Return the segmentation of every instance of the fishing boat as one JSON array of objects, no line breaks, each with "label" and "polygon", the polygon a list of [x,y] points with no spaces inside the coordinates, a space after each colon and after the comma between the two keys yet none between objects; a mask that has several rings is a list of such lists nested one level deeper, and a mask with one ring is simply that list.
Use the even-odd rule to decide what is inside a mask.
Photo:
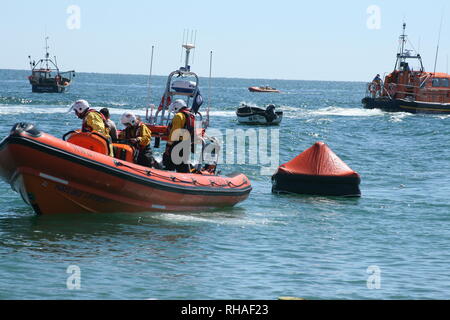
[{"label": "fishing boat", "polygon": [[28,79],[32,87],[32,92],[43,93],[62,93],[68,89],[72,82],[72,78],[75,77],[75,70],[61,72],[57,64],[56,56],[54,56],[54,60],[50,58],[48,43],[48,36],[45,40],[46,44],[45,48],[46,50],[45,57],[37,61],[31,60],[31,56],[29,56],[31,70],[31,74]]},{"label": "fishing boat", "polygon": [[[378,74],[373,81],[367,84],[366,95],[362,100],[363,107],[370,109],[377,108],[387,111],[399,111],[415,113],[450,113],[450,74],[433,71],[427,73],[424,69],[421,55],[418,53],[413,54],[413,50],[407,49],[407,36],[405,33],[406,25],[404,22],[403,27],[403,31],[400,37],[400,48],[397,54],[395,66],[393,71],[384,77],[384,81]],[[411,61],[415,61],[417,65],[416,69],[411,65]]]},{"label": "fishing boat", "polygon": [[[200,160],[189,173],[183,173],[146,167],[134,163],[135,152],[131,146],[121,143],[113,143],[114,157],[109,156],[110,142],[101,135],[95,132],[68,131],[61,139],[39,130],[33,124],[19,123],[14,125],[8,136],[0,142],[0,177],[11,185],[12,189],[20,194],[23,200],[39,214],[78,213],[147,212],[155,211],[166,212],[193,211],[233,206],[247,198],[252,189],[250,181],[243,173],[233,173],[226,175],[219,175],[216,171],[218,153],[212,152],[210,157],[203,158],[203,151]],[[167,126],[170,119],[170,113],[165,114],[169,106],[168,101],[176,95],[184,96],[193,106],[196,115],[200,116],[198,77],[187,64],[169,75],[164,97],[165,101],[155,115],[150,116],[148,124],[158,148],[160,139],[167,140]],[[198,127],[196,140],[203,148],[215,144],[208,150],[215,150],[217,141],[212,137],[207,136],[205,127]],[[175,77],[176,81],[187,81],[184,77],[195,77],[195,86],[190,93],[186,90],[176,91],[172,85]],[[188,52],[192,47],[186,46]],[[199,120],[203,124],[207,123]]]},{"label": "fishing boat", "polygon": [[281,92],[275,88],[268,86],[253,86],[248,88],[248,90],[251,92],[272,92],[276,93]]},{"label": "fishing boat", "polygon": [[272,104],[268,105],[265,109],[244,104],[240,104],[242,105],[237,109],[236,113],[237,117],[239,123],[246,124],[271,125],[277,125],[281,122],[283,115],[283,111],[275,111],[275,106]]}]

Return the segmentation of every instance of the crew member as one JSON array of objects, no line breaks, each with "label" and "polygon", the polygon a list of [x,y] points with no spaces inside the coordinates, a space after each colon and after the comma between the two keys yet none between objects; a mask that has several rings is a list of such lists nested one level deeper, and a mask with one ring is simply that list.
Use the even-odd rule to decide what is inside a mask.
[{"label": "crew member", "polygon": [[117,129],[116,125],[114,121],[110,119],[110,115],[109,110],[108,108],[102,108],[100,111],[100,112],[105,118],[108,125],[110,131],[109,133],[113,142],[116,142],[118,138],[117,135]]},{"label": "crew member", "polygon": [[73,110],[78,118],[82,120],[82,132],[91,132],[95,131],[105,137],[110,143],[108,143],[109,147],[109,155],[113,157],[113,151],[111,143],[111,138],[109,134],[109,128],[105,117],[99,112],[94,109],[91,109],[89,103],[85,100],[78,100],[70,107],[69,112]]},{"label": "crew member", "polygon": [[[181,99],[176,99],[169,107],[170,111],[175,114],[169,127],[169,133],[165,151],[163,155],[163,164],[167,170],[174,170],[185,173],[190,172],[190,166],[189,162],[190,152],[193,152],[193,147],[195,124],[195,118],[187,107],[186,102]],[[182,133],[175,131],[179,129],[186,129],[190,136],[191,142],[189,148],[182,148],[178,154],[182,160],[179,164],[174,164],[172,150],[176,145],[183,141]],[[184,155],[185,150],[189,152],[189,154]]]},{"label": "crew member", "polygon": [[138,152],[135,162],[141,165],[154,168],[161,169],[160,164],[154,159],[150,145],[151,141],[151,132],[149,128],[132,113],[126,111],[121,117],[121,122],[126,128],[120,132],[118,136],[119,140],[125,140],[135,147]]},{"label": "crew member", "polygon": [[381,79],[380,74],[377,74],[374,78],[372,82],[372,88],[371,93],[372,91],[372,97],[375,98],[377,94],[377,92],[379,96],[381,92]]}]

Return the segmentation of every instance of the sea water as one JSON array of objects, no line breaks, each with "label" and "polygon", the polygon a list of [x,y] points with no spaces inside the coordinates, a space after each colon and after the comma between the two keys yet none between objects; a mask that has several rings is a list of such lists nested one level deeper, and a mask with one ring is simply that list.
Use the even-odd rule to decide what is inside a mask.
[{"label": "sea water", "polygon": [[[166,213],[160,212],[131,214],[127,213],[37,216],[4,181],[0,181],[0,299],[275,299],[280,296],[294,296],[309,299],[450,299],[450,118],[445,115],[416,115],[363,109],[360,101],[365,92],[365,83],[244,79],[213,79],[209,91],[207,78],[199,78],[204,101],[201,111],[211,102],[211,127],[219,130],[262,129],[238,124],[235,111],[242,102],[262,107],[272,102],[285,114],[279,128],[279,164],[288,161],[318,141],[324,141],[340,158],[361,175],[361,198],[345,198],[271,194],[271,175],[261,175],[259,165],[224,163],[221,168],[223,174],[239,171],[247,175],[254,187],[248,199],[232,208],[200,212]],[[86,98],[94,108],[108,107],[116,124],[124,111],[132,111],[144,117],[148,98],[147,76],[79,73],[69,92],[61,94],[32,94],[27,71],[0,70],[0,138],[6,137],[16,122],[32,122],[41,130],[58,137],[70,130],[81,127],[80,120],[67,111],[74,100]],[[151,102],[158,106],[167,78],[157,76],[152,79]],[[247,87],[267,84],[277,88],[281,93],[250,93]]]}]

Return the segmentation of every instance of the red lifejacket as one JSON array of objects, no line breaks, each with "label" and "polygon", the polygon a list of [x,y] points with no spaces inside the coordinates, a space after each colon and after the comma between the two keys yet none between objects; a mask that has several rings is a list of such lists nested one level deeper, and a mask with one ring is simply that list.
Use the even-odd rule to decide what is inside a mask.
[{"label": "red lifejacket", "polygon": [[195,130],[195,115],[190,112],[189,109],[185,108],[184,108],[179,111],[180,113],[181,111],[184,115],[186,120],[185,123],[184,129],[188,130],[191,136],[191,140],[192,139],[194,138]]},{"label": "red lifejacket", "polygon": [[165,103],[165,98],[164,100],[165,95],[163,95],[161,99],[160,106],[159,104],[158,111],[161,111],[165,106],[169,106],[171,103],[171,98],[169,95],[167,98],[167,103]]},{"label": "red lifejacket", "polygon": [[89,109],[86,113],[83,119],[82,126],[82,132],[88,132],[92,131],[92,128],[86,123],[86,119],[87,115],[91,112],[95,112],[100,115],[102,119],[105,126],[105,130],[109,128],[109,123],[108,125],[107,120],[103,114],[98,111],[94,109]]}]

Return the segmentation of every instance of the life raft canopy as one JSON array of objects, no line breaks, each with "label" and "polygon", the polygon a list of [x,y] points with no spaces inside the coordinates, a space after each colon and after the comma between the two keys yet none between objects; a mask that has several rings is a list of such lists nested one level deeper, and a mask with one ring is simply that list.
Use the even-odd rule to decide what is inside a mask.
[{"label": "life raft canopy", "polygon": [[309,194],[339,196],[361,196],[359,188],[360,180],[360,176],[357,172],[353,170],[344,162],[323,142],[316,142],[313,146],[307,149],[296,157],[279,167],[276,173],[272,177],[272,192],[289,192],[303,194]]}]

